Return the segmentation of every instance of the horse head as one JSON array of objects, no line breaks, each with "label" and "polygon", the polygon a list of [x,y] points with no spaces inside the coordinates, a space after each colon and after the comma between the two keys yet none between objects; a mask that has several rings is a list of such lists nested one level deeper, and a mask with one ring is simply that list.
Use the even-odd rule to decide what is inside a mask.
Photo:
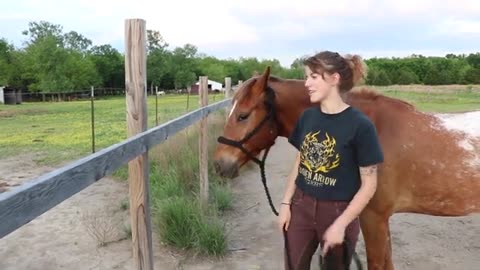
[{"label": "horse head", "polygon": [[219,137],[219,141],[214,156],[214,164],[216,172],[224,177],[232,178],[236,177],[241,166],[251,160],[260,162],[256,157],[262,150],[267,149],[273,145],[278,134],[277,115],[275,96],[275,91],[269,86],[270,70],[269,66],[262,74],[251,78],[243,83],[237,91],[232,99],[232,107],[223,132],[223,136]]}]

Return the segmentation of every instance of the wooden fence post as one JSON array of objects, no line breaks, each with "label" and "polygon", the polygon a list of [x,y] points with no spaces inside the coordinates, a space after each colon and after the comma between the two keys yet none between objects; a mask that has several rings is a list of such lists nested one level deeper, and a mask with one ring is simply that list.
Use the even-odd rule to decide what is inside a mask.
[{"label": "wooden fence post", "polygon": [[187,89],[187,103],[186,110],[188,113],[189,109],[189,99],[191,91],[191,86],[188,86]]},{"label": "wooden fence post", "polygon": [[[199,161],[200,169],[199,167],[200,177],[200,200],[202,209],[206,209],[208,205],[209,184],[208,175],[208,140],[207,136],[208,128],[207,116],[204,116],[200,122],[199,145]],[[199,85],[199,104],[201,108],[208,105],[208,76],[200,76]]]},{"label": "wooden fence post", "polygon": [[94,117],[94,95],[95,97],[94,90],[94,86],[91,86],[91,124],[92,148],[92,153],[95,153],[95,127],[94,122],[95,124]]},{"label": "wooden fence post", "polygon": [[155,87],[155,92],[156,108],[155,118],[156,120],[156,126],[158,126],[158,86]]},{"label": "wooden fence post", "polygon": [[[127,19],[125,22],[125,82],[127,113],[127,136],[131,137],[146,130],[147,128],[147,105],[146,98],[147,94],[146,75],[146,22],[142,19]],[[142,270],[153,270],[152,241],[150,216],[149,193],[149,184],[148,153],[145,152],[128,163],[131,225],[133,255],[135,263],[135,269]]]},{"label": "wooden fence post", "polygon": [[[232,95],[231,81],[231,77],[226,77],[225,80],[225,98],[227,99],[231,97]],[[230,109],[231,111],[231,106],[227,106],[225,112],[226,110],[226,121],[228,121],[229,115]]]}]

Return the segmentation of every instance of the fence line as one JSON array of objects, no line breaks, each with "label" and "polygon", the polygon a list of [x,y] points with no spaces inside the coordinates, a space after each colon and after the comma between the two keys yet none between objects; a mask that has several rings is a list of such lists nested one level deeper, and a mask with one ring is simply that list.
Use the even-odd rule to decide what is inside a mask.
[{"label": "fence line", "polygon": [[[88,100],[91,95],[91,89],[83,89],[71,91],[38,92],[24,92],[18,89],[5,88],[5,96],[7,97],[7,101],[3,102],[6,104],[20,104],[24,102],[62,102],[82,100]],[[125,96],[125,89],[119,88],[109,88],[97,87],[95,90],[95,97]]]},{"label": "fence line", "polygon": [[[199,144],[199,161],[200,195],[200,199],[201,207],[204,211],[208,205],[208,189],[209,185],[208,174],[208,157],[207,159],[208,151],[208,137],[207,139],[208,127],[207,118],[203,116],[200,121]],[[199,96],[200,94],[199,103],[200,107],[207,106],[208,102],[208,76],[201,76],[199,79]]]},{"label": "fence line", "polygon": [[[121,142],[108,147],[53,171],[40,176],[22,185],[11,189],[0,194],[0,238],[4,237],[104,177],[111,174],[123,165],[128,163],[130,202],[130,209],[132,232],[132,245],[136,269],[153,270],[152,237],[150,222],[148,167],[148,151],[153,147],[163,142],[175,134],[189,126],[201,120],[200,147],[200,154],[201,186],[203,190],[203,197],[208,199],[208,180],[208,171],[207,148],[206,144],[208,128],[207,116],[212,113],[228,106],[231,102],[230,97],[207,106],[207,85],[202,86],[201,107],[191,112],[153,128],[147,130],[146,97],[146,90],[145,21],[141,19],[125,20],[126,48],[126,90],[128,138]],[[207,83],[207,76],[199,78],[201,82]]]},{"label": "fence line", "polygon": [[205,107],[198,109],[139,134],[76,161],[70,164],[34,179],[31,181],[0,194],[0,238],[12,232],[50,209],[56,205],[104,177],[111,174],[126,163],[157,145],[163,142],[180,131],[197,122],[203,117],[224,108],[231,103],[231,99],[225,99]]},{"label": "fence line", "polygon": [[92,153],[95,153],[95,127],[94,110],[94,99],[95,97],[94,88],[92,85],[91,90],[91,129],[92,139],[91,137],[92,143]]},{"label": "fence line", "polygon": [[[232,94],[232,90],[231,79],[230,77],[226,77],[225,80],[225,98],[231,98]],[[231,108],[231,106],[227,106],[226,109],[227,113]],[[229,115],[230,114],[226,113],[226,119],[228,122]]]}]

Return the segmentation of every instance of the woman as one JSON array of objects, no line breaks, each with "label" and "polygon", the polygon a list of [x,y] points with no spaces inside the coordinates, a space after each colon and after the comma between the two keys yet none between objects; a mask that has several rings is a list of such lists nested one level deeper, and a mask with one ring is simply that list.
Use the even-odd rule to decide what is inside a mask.
[{"label": "woman", "polygon": [[[304,60],[306,80],[305,85],[308,90],[311,102],[320,104],[304,110],[288,140],[298,151],[295,164],[288,178],[287,183],[278,218],[280,230],[286,230],[290,260],[294,269],[310,269],[311,259],[319,244],[328,269],[346,269],[344,263],[343,244],[346,243],[348,248],[347,263],[350,264],[360,230],[358,216],[375,193],[377,178],[377,164],[383,162],[383,154],[374,125],[363,113],[345,103],[341,96],[350,90],[365,74],[364,64],[358,55],[343,57],[337,53],[325,51]],[[284,263],[288,269],[287,257]]]}]

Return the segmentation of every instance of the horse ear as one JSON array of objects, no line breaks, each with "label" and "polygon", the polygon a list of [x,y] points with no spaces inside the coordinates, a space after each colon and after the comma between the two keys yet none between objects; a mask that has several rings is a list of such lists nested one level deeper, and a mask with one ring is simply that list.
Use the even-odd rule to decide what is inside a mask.
[{"label": "horse ear", "polygon": [[270,75],[270,66],[267,66],[267,67],[261,76],[257,78],[257,80],[254,88],[257,93],[258,95],[259,93],[257,92],[262,92],[267,88],[268,82]]}]

